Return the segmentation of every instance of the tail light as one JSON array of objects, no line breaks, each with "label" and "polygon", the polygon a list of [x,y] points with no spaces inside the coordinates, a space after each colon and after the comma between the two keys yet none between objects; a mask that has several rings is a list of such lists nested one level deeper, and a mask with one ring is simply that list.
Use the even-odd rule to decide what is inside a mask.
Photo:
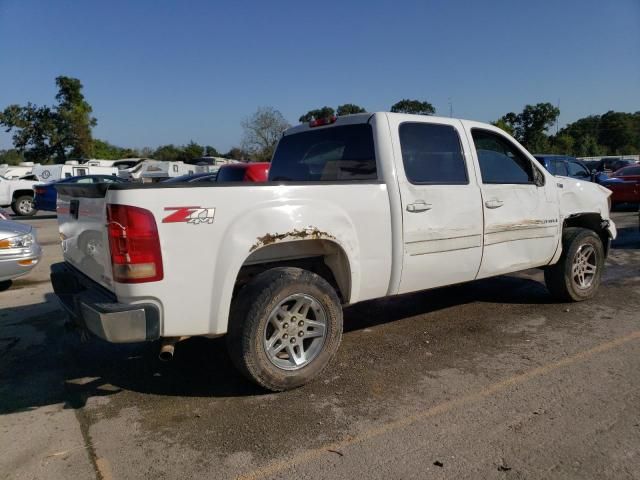
[{"label": "tail light", "polygon": [[108,234],[113,275],[115,281],[123,283],[138,283],[158,281],[163,279],[163,268],[161,252],[157,227],[155,219],[151,212],[142,208],[126,205],[109,204],[107,208]]}]

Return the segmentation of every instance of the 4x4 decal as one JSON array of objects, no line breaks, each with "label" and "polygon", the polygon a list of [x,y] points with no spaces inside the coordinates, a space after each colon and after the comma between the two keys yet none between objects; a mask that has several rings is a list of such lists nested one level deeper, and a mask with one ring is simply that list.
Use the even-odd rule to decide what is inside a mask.
[{"label": "4x4 decal", "polygon": [[165,207],[164,211],[175,211],[162,219],[162,223],[174,223],[181,222],[193,224],[199,224],[206,223],[210,224],[214,222],[215,208],[190,206],[186,207]]}]

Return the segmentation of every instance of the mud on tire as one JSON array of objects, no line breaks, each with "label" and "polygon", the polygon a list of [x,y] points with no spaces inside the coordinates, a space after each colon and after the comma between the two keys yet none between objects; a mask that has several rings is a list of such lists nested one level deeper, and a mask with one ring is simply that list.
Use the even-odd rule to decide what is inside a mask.
[{"label": "mud on tire", "polygon": [[299,268],[282,267],[265,271],[257,276],[239,292],[232,304],[227,342],[230,357],[239,371],[252,381],[271,391],[283,391],[304,385],[319,375],[335,354],[341,341],[343,322],[342,311],[339,299],[333,287],[323,278],[316,274]]}]

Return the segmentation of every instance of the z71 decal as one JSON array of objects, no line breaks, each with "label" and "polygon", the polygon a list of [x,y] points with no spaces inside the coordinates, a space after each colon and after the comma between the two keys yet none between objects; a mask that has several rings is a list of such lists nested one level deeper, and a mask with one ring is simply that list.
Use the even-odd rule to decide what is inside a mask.
[{"label": "z71 decal", "polygon": [[206,223],[211,224],[214,220],[215,208],[197,207],[194,206],[190,207],[165,207],[164,210],[174,212],[163,218],[162,223],[172,223],[181,222],[193,224],[201,224]]}]

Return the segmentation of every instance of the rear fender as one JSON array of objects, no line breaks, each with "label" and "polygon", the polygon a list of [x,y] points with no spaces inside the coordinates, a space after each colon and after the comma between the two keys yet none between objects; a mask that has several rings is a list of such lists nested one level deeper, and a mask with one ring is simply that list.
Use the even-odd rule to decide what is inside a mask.
[{"label": "rear fender", "polygon": [[[213,273],[213,289],[211,301],[210,333],[226,333],[231,301],[237,277],[247,259],[259,257],[259,250],[275,244],[290,244],[289,255],[295,257],[295,246],[304,244],[305,240],[322,240],[336,244],[345,254],[350,267],[349,298],[345,298],[346,302],[356,301],[359,295],[361,278],[359,244],[355,228],[349,216],[337,206],[325,201],[302,199],[300,200],[288,200],[286,204],[278,200],[263,204],[257,209],[248,210],[237,216],[235,221],[229,225],[221,241],[216,262],[217,267]],[[304,247],[299,250],[304,255]]]}]

